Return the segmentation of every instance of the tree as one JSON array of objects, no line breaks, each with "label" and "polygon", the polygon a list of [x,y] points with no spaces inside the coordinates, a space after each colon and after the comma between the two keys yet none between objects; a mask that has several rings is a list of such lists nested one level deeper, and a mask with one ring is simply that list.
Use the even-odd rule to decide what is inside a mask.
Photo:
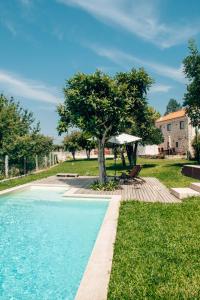
[{"label": "tree", "polygon": [[25,174],[26,172],[27,159],[31,160],[31,165],[34,158],[36,165],[36,169],[38,165],[38,160],[37,156],[42,155],[46,155],[52,148],[53,142],[51,138],[45,136],[40,133],[40,128],[39,123],[36,123],[33,114],[27,110],[23,109],[18,102],[16,102],[12,97],[9,101],[4,95],[0,95],[0,155],[2,156],[9,155],[9,162],[18,164],[20,170],[22,164]]},{"label": "tree", "polygon": [[79,140],[78,138],[78,143],[81,148],[86,151],[87,160],[88,159],[90,159],[90,156],[91,150],[95,148],[96,147],[96,143],[94,139],[87,134],[83,132],[82,131]]},{"label": "tree", "polygon": [[193,140],[192,143],[192,144],[194,151],[195,158],[198,162],[199,156],[200,142],[200,135],[198,132],[196,136]]},{"label": "tree", "polygon": [[168,103],[166,109],[165,115],[169,114],[169,113],[178,111],[179,110],[182,108],[182,105],[179,103],[178,102],[176,99],[171,98]]},{"label": "tree", "polygon": [[[160,130],[155,127],[155,121],[159,114],[152,108],[148,104],[146,97],[147,92],[149,88],[153,81],[143,69],[138,70],[140,71],[134,70],[130,72],[121,72],[116,75],[117,85],[119,86],[121,97],[128,100],[128,106],[126,122],[125,130],[127,133],[135,135],[141,137],[143,143],[154,144],[154,143],[159,144],[162,140],[162,134]],[[134,148],[131,144],[126,145],[126,150],[130,165],[136,165],[136,158],[138,143],[134,143]]]},{"label": "tree", "polygon": [[79,141],[81,137],[81,135],[80,131],[76,131],[74,132],[73,132],[69,135],[65,137],[63,142],[64,144],[65,149],[70,152],[71,152],[73,158],[75,161],[75,153],[82,148],[80,147],[79,142]]},{"label": "tree", "polygon": [[0,95],[0,154],[5,155],[11,153],[13,150],[14,142],[17,137],[26,135],[31,132],[35,132],[35,133],[39,131],[39,123],[35,124],[35,120],[32,113],[25,110],[21,107],[17,101],[16,103],[12,97],[9,101],[4,95]]},{"label": "tree", "polygon": [[[192,39],[189,43],[189,50],[190,52],[188,56],[183,60],[184,72],[189,82],[187,85],[187,90],[184,96],[184,105],[186,108],[187,115],[188,115],[191,121],[191,123],[195,128],[196,126],[196,139],[198,140],[198,134],[200,126],[200,52],[199,52],[195,43]],[[196,148],[197,158],[198,162],[200,162],[200,149],[199,144],[197,141],[197,150]]]},{"label": "tree", "polygon": [[[143,95],[149,87],[152,81],[146,72],[142,69],[137,70],[133,69],[130,72],[118,74],[113,78],[97,70],[94,74],[85,74],[81,73],[75,74],[72,78],[67,81],[64,91],[65,95],[65,100],[64,104],[58,106],[58,112],[60,117],[58,129],[59,133],[67,132],[70,127],[76,127],[89,134],[97,139],[98,147],[99,179],[101,183],[105,183],[106,179],[106,174],[104,150],[105,144],[110,137],[117,134],[123,130],[129,121],[128,119],[133,108],[136,112],[143,100]],[[129,78],[129,91],[126,87],[127,83],[123,83],[123,77]],[[132,89],[133,94],[129,93]]]}]

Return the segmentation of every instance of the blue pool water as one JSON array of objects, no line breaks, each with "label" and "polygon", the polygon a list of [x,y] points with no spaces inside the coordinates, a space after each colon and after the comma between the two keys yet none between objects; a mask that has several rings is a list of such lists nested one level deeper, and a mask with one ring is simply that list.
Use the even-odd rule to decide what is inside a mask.
[{"label": "blue pool water", "polygon": [[35,189],[17,192],[8,194],[0,197],[0,300],[51,300],[74,299],[76,293],[89,258],[108,205],[108,201],[67,200],[63,200],[63,189],[57,190],[39,189]]}]

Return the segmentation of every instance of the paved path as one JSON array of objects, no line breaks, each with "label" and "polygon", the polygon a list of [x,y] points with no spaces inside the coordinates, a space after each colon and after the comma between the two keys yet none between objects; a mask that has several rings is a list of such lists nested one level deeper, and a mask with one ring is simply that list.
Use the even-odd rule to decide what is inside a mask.
[{"label": "paved path", "polygon": [[55,176],[50,177],[37,181],[38,183],[49,184],[65,184],[72,188],[76,194],[90,194],[101,195],[105,194],[112,195],[121,195],[123,201],[130,200],[135,200],[147,202],[177,203],[181,201],[171,194],[169,190],[157,179],[152,177],[144,177],[145,182],[141,184],[125,184],[121,185],[121,189],[112,192],[106,191],[96,191],[89,189],[90,184],[97,179],[97,177],[87,176],[81,176],[77,178],[59,178]]}]

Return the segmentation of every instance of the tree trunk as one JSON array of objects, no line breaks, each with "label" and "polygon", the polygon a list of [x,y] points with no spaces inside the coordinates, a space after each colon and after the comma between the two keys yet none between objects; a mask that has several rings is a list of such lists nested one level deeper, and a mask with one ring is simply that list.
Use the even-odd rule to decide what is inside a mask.
[{"label": "tree trunk", "polygon": [[126,166],[126,165],[124,153],[124,149],[122,147],[120,150],[121,159],[123,168],[124,167]]},{"label": "tree trunk", "polygon": [[106,173],[105,160],[105,156],[104,152],[105,142],[104,138],[98,141],[98,155],[99,171],[99,182],[101,183],[105,183],[107,179]]},{"label": "tree trunk", "polygon": [[137,154],[138,142],[136,142],[135,145],[133,153],[133,165],[135,166],[137,162]]},{"label": "tree trunk", "polygon": [[196,130],[196,158],[199,165],[200,163],[200,156],[199,141],[198,136],[199,134],[198,133],[199,131],[197,126],[195,132]]},{"label": "tree trunk", "polygon": [[133,166],[133,145],[127,144],[126,147],[127,154],[129,162],[129,165],[132,166]]},{"label": "tree trunk", "polygon": [[90,158],[90,154],[91,150],[90,149],[86,149],[86,154],[88,161]]},{"label": "tree trunk", "polygon": [[75,152],[73,150],[72,155],[74,162],[75,160]]}]

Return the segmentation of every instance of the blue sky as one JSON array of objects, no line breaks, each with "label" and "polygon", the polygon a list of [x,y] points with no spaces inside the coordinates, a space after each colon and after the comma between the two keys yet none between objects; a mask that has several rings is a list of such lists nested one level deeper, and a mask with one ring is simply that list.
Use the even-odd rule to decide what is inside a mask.
[{"label": "blue sky", "polygon": [[195,38],[198,46],[200,45],[200,0],[194,0],[187,1],[181,0],[99,0],[0,0],[0,91],[9,96],[13,96],[22,103],[24,107],[29,108],[41,122],[42,131],[46,134],[53,136],[57,135],[56,129],[57,121],[56,105],[63,100],[62,90],[66,80],[76,72],[93,72],[98,68],[113,75],[116,71],[126,71],[133,67],[144,67],[154,79],[155,83],[148,94],[149,103],[162,113],[164,112],[167,102],[172,97],[182,102],[186,84],[182,68],[182,60],[188,54],[187,44],[189,38]]}]

